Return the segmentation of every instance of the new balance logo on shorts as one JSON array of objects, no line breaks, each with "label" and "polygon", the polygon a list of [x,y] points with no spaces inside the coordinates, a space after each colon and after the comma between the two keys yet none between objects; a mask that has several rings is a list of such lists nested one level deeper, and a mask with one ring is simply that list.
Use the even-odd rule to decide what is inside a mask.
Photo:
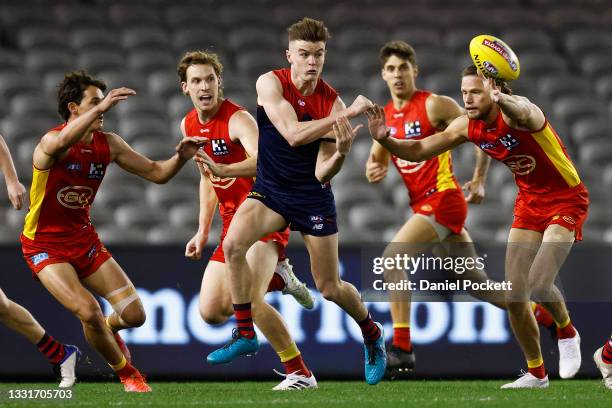
[{"label": "new balance logo on shorts", "polygon": [[212,139],[211,142],[211,146],[213,155],[217,156],[222,155],[226,155],[230,153],[226,143],[224,139]]},{"label": "new balance logo on shorts", "polygon": [[312,229],[315,230],[319,230],[323,229],[323,220],[324,220],[323,216],[319,215],[311,215],[309,218],[310,222],[314,224],[313,225]]},{"label": "new balance logo on shorts", "polygon": [[48,253],[44,252],[35,255],[31,257],[31,260],[34,265],[35,266],[36,266],[40,263],[48,259],[49,259],[49,257]]}]

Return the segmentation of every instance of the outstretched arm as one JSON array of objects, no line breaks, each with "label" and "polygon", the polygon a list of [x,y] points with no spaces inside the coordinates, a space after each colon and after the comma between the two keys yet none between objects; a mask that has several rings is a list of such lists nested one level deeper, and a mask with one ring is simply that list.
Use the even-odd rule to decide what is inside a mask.
[{"label": "outstretched arm", "polygon": [[[126,99],[130,96],[135,95],[135,90],[123,87],[111,90],[97,105],[66,125],[61,131],[48,132],[41,140],[34,152],[34,164],[41,169],[47,169],[71,147],[83,138],[93,122],[119,102]],[[92,102],[96,103],[95,98]]]},{"label": "outstretched arm", "polygon": [[345,108],[341,111],[337,111],[325,118],[316,120],[300,122],[297,117],[296,112],[288,101],[284,99],[281,83],[273,72],[269,72],[260,76],[256,84],[258,103],[264,108],[267,115],[275,127],[291,146],[298,146],[312,142],[331,132],[336,119],[342,116],[350,118],[356,117],[367,109],[372,106],[372,102],[363,96],[358,96],[350,107]]},{"label": "outstretched arm", "polygon": [[391,153],[396,156],[402,159],[414,162],[419,162],[430,159],[467,141],[468,125],[468,120],[466,116],[461,116],[453,121],[443,132],[440,132],[421,140],[401,140],[390,137],[389,129],[386,128],[384,118],[384,110],[379,106],[375,106],[374,108],[367,111],[368,125],[372,138],[377,141]]},{"label": "outstretched arm", "polygon": [[111,161],[115,161],[120,167],[129,172],[135,174],[148,180],[159,184],[163,184],[170,180],[182,167],[185,163],[195,155],[197,150],[209,139],[200,137],[184,137],[176,147],[177,153],[169,159],[162,161],[154,161],[133,150],[121,137],[113,133],[107,133],[107,136],[111,152]]},{"label": "outstretched arm", "polygon": [[489,92],[493,101],[498,104],[503,114],[512,121],[511,125],[515,124],[519,126],[533,131],[541,129],[545,123],[545,116],[539,107],[531,102],[525,97],[517,95],[509,95],[501,92],[501,91],[492,78],[485,78],[479,71],[478,75],[482,78],[485,85],[485,92]]},{"label": "outstretched arm", "polygon": [[6,185],[9,199],[13,207],[18,210],[21,208],[25,200],[26,190],[24,186],[19,182],[15,167],[7,145],[1,134],[0,137],[0,169],[4,175]]}]

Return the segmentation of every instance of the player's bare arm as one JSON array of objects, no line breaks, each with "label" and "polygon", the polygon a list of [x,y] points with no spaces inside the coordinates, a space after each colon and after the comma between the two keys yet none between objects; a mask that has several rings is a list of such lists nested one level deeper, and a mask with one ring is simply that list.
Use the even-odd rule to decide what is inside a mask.
[{"label": "player's bare arm", "polygon": [[477,204],[481,203],[485,195],[485,187],[487,174],[491,159],[486,153],[476,146],[475,149],[475,154],[476,160],[475,167],[472,179],[464,184],[462,188],[468,193],[466,200],[469,203]]},{"label": "player's bare arm", "polygon": [[185,255],[188,259],[197,260],[201,259],[202,251],[207,241],[215,211],[218,203],[218,199],[209,178],[204,169],[202,164],[197,164],[201,171],[201,176],[199,186],[199,225],[198,230],[186,245]]},{"label": "player's bare arm", "polygon": [[119,135],[112,133],[106,133],[111,153],[111,160],[117,163],[120,167],[129,172],[137,175],[143,178],[158,184],[163,184],[170,180],[182,167],[184,164],[194,156],[199,148],[209,140],[207,138],[197,137],[184,137],[179,143],[176,148],[177,153],[170,158],[164,161],[154,161],[133,150]]},{"label": "player's bare arm", "polygon": [[253,177],[256,175],[257,161],[257,152],[258,130],[256,121],[246,110],[241,110],[234,113],[229,121],[229,132],[231,140],[242,144],[248,156],[245,160],[236,163],[228,164],[215,163],[203,150],[199,149],[194,160],[200,163],[206,165],[211,174],[217,177],[225,178],[240,177]]},{"label": "player's bare arm", "polygon": [[273,72],[269,72],[260,76],[256,84],[259,105],[263,106],[266,113],[275,127],[291,146],[298,146],[312,142],[322,137],[331,132],[336,119],[341,116],[345,116],[349,118],[353,118],[359,115],[372,106],[372,102],[364,96],[358,96],[351,106],[322,119],[302,122],[298,121],[297,115],[290,103],[283,98],[282,86],[280,82]]},{"label": "player's bare arm", "polygon": [[1,134],[0,137],[0,170],[4,176],[9,199],[13,207],[18,210],[21,209],[26,197],[26,189],[19,181],[14,164],[7,145]]},{"label": "player's bare arm", "polygon": [[335,143],[327,142],[322,142],[319,149],[315,171],[316,178],[322,183],[329,182],[340,170],[346,157],[349,152],[355,137],[362,124],[353,129],[347,117],[339,117],[333,127],[333,132]]},{"label": "player's bare arm", "polygon": [[[68,121],[67,125],[60,131],[53,131],[45,134],[35,149],[33,157],[33,161],[35,166],[40,169],[47,169],[51,167],[55,161],[63,158],[70,148],[85,136],[90,134],[90,128],[95,121],[119,102],[127,99],[131,96],[136,94],[134,90],[124,87],[111,90],[105,97],[99,89],[91,87],[84,92],[96,92],[96,94],[86,95],[81,104],[83,109],[88,109],[87,105],[91,105],[90,109],[80,114],[73,120]],[[70,102],[67,107],[73,112],[77,112],[80,106],[74,102]],[[98,91],[91,91],[95,89]]]},{"label": "player's bare arm", "polygon": [[525,97],[517,95],[509,95],[501,92],[498,86],[496,86],[493,79],[489,78],[483,80],[485,92],[489,92],[494,103],[499,106],[504,116],[510,121],[509,125],[512,127],[519,127],[534,131],[541,129],[545,123],[545,116],[539,107],[531,102]]},{"label": "player's bare arm", "polygon": [[422,140],[410,141],[412,140],[400,140],[390,137],[390,132],[385,125],[384,111],[380,106],[376,106],[365,113],[368,118],[368,125],[372,138],[377,141],[390,152],[396,156],[402,159],[414,162],[419,162],[433,158],[446,151],[450,150],[467,141],[468,127],[468,120],[467,116],[461,116],[453,121],[445,130]]},{"label": "player's bare arm", "polygon": [[445,129],[451,122],[465,113],[455,100],[447,96],[432,94],[426,99],[426,107],[428,119],[433,126],[438,129]]}]

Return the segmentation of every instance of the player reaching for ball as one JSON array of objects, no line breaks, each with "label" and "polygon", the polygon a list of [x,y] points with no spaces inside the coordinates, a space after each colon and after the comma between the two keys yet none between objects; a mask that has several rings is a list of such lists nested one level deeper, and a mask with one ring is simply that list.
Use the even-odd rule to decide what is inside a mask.
[{"label": "player reaching for ball", "polygon": [[505,278],[512,282],[512,291],[507,292],[506,298],[511,326],[527,361],[528,372],[512,383],[506,384],[501,388],[544,388],[550,385],[540,347],[538,326],[530,305],[531,295],[553,315],[557,328],[560,357],[559,370],[561,378],[573,378],[581,365],[580,338],[570,319],[564,300],[554,281],[574,242],[582,239],[582,226],[586,218],[589,203],[588,193],[566,151],[565,147],[539,107],[523,97],[512,94],[504,82],[486,78],[473,65],[462,72],[461,91],[467,113],[452,121],[445,130],[421,140],[399,140],[390,136],[392,132],[385,126],[383,109],[377,106],[367,112],[370,133],[375,140],[397,157],[414,162],[419,162],[433,158],[469,140],[492,157],[506,164],[513,173],[519,192],[515,203],[514,220],[508,239]]},{"label": "player reaching for ball", "polygon": [[[467,215],[467,202],[478,204],[483,198],[486,173],[491,159],[481,150],[476,147],[476,164],[473,179],[464,186],[470,194],[465,198],[453,173],[451,155],[449,151],[427,160],[417,163],[407,161],[392,155],[380,144],[374,141],[366,167],[366,177],[372,183],[378,183],[386,176],[391,159],[402,178],[410,196],[410,205],[414,214],[399,230],[384,253],[384,257],[393,257],[398,253],[416,256],[429,249],[436,243],[443,242],[450,255],[473,258],[477,256],[470,236],[464,226]],[[441,131],[464,112],[453,99],[416,88],[415,81],[419,72],[415,50],[408,44],[402,41],[392,41],[382,47],[379,54],[382,78],[387,84],[392,98],[384,109],[386,126],[391,130],[391,137],[398,139],[421,140]],[[410,291],[390,292],[390,306],[394,329],[392,346],[387,350],[387,371],[394,377],[398,370],[413,370],[416,363],[410,336]],[[474,296],[505,309],[504,291],[473,292]],[[549,327],[554,325],[552,317],[541,305],[534,305],[538,322]],[[485,272],[472,269],[456,277],[481,282],[488,280]],[[409,278],[404,270],[390,270],[385,273],[385,280],[401,281]]]}]

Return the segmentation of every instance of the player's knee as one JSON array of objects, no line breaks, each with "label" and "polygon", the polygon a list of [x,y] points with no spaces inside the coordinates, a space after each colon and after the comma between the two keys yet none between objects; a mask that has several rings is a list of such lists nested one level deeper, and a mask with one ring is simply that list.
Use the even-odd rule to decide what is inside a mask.
[{"label": "player's knee", "polygon": [[246,253],[249,248],[245,245],[232,238],[225,238],[223,244],[223,249],[225,257],[227,262],[233,263],[237,259],[246,257]]},{"label": "player's knee", "polygon": [[94,301],[86,301],[78,304],[74,312],[78,319],[84,323],[93,326],[104,325],[104,316],[100,307],[98,303]]},{"label": "player's knee", "polygon": [[227,315],[223,313],[223,311],[218,308],[208,304],[200,304],[199,311],[202,318],[207,324],[215,325],[224,323],[227,319]]},{"label": "player's knee", "polygon": [[340,290],[340,286],[339,282],[327,281],[323,282],[317,283],[317,288],[325,299],[330,301],[334,301],[338,296]]},{"label": "player's knee", "polygon": [[126,308],[126,310],[121,314],[121,318],[125,323],[131,327],[140,327],[145,323],[146,319],[146,314],[143,307],[140,303],[136,305],[133,303],[134,306],[130,308]]}]

